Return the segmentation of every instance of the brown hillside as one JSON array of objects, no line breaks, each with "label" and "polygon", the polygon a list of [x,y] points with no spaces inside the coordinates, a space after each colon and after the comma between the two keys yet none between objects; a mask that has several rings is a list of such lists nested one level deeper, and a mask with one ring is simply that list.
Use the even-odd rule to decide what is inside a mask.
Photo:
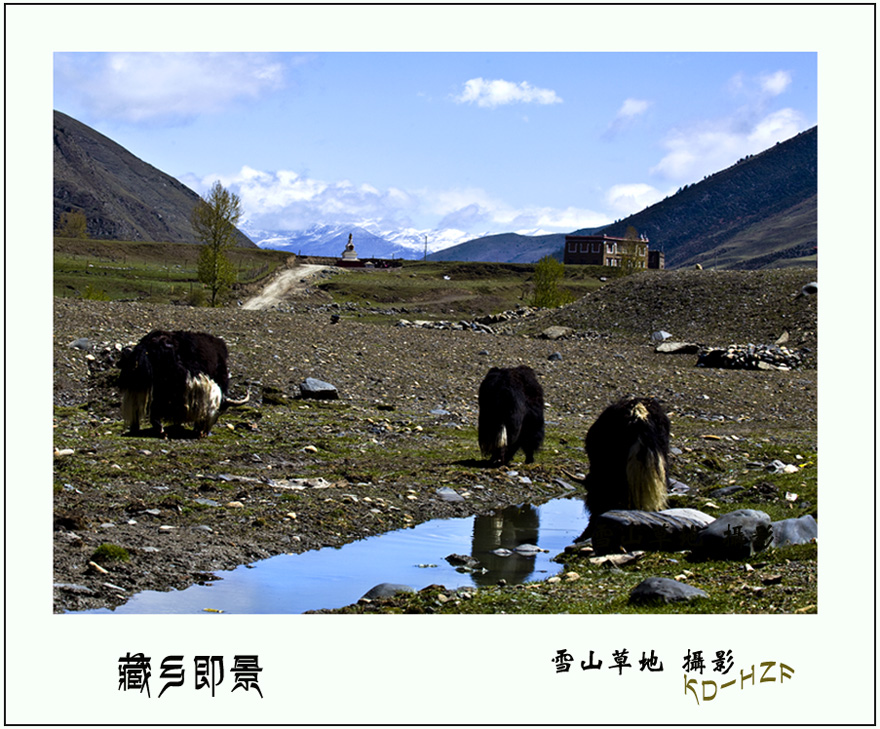
[{"label": "brown hillside", "polygon": [[[190,213],[199,199],[198,194],[175,179],[141,160],[113,141],[82,123],[56,110],[54,116],[54,227],[58,226],[61,214],[75,209],[86,214],[88,235],[95,239],[196,243],[190,224]],[[257,247],[245,235],[239,232],[238,246]]]}]

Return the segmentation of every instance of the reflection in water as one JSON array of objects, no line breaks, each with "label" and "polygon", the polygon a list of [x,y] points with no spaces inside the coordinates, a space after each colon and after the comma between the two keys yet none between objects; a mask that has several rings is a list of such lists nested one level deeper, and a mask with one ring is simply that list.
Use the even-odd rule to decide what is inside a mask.
[{"label": "reflection in water", "polygon": [[[472,579],[479,585],[495,584],[503,578],[509,584],[525,582],[535,569],[536,553],[520,554],[513,551],[521,545],[537,545],[539,532],[540,519],[538,509],[530,504],[508,507],[499,514],[491,516],[479,516],[475,518],[474,525],[472,555],[488,572],[475,572]],[[507,556],[500,556],[493,553],[497,549],[506,549],[512,553]]]},{"label": "reflection in water", "polygon": [[[219,580],[209,585],[194,585],[184,590],[167,592],[143,591],[111,612],[131,614],[203,613],[207,610],[244,614],[289,614],[342,607],[357,602],[371,587],[384,582],[410,585],[415,591],[434,583],[449,588],[493,584],[504,578],[509,584],[547,578],[560,570],[561,565],[550,560],[582,533],[587,519],[582,500],[560,498],[537,507],[526,505],[507,508],[496,516],[433,520],[417,526],[357,541],[338,548],[326,548],[298,554],[281,555],[217,574]],[[445,559],[448,555],[469,553],[489,571],[470,574],[456,571]],[[503,558],[491,553],[500,548],[512,550],[523,544],[537,545],[542,551],[526,557],[515,553]],[[109,613],[108,608],[82,612]]]}]

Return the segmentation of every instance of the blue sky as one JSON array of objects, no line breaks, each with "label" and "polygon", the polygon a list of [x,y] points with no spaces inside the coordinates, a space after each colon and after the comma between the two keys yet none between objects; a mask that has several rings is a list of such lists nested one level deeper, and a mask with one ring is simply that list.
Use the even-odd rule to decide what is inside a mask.
[{"label": "blue sky", "polygon": [[687,185],[817,124],[817,54],[812,52],[642,52],[491,52],[169,53],[54,53],[54,107],[99,130],[146,161],[203,194],[217,178],[241,195],[246,218],[256,227],[273,230],[300,229],[316,223],[356,223],[370,220],[385,228],[453,228],[476,234],[503,232],[563,232],[607,223],[638,211]]}]

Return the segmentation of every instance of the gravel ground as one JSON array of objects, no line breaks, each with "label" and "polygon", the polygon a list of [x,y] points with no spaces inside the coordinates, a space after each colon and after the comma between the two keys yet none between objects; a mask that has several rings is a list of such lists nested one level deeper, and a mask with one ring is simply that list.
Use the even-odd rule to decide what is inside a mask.
[{"label": "gravel ground", "polygon": [[[563,492],[559,479],[570,481],[588,468],[582,445],[586,429],[607,404],[626,394],[652,395],[663,399],[673,422],[672,445],[683,452],[671,461],[672,476],[695,488],[693,506],[700,506],[696,495],[726,483],[729,467],[741,468],[761,446],[816,449],[816,296],[797,296],[802,286],[816,278],[814,269],[765,272],[672,271],[620,279],[568,307],[503,324],[501,334],[396,327],[394,311],[386,324],[368,323],[378,313],[307,297],[263,311],[56,299],[54,328],[55,526],[55,612],[119,605],[140,590],[181,588],[208,580],[213,573],[274,555],[335,545],[439,517],[484,514],[513,503],[541,503]],[[206,439],[124,437],[112,363],[118,347],[135,342],[152,328],[206,330],[224,338],[229,346],[233,398],[252,392],[249,405],[227,411]],[[521,364],[533,366],[546,389],[548,437],[536,463],[525,468],[521,454],[511,468],[528,473],[533,483],[524,486],[508,469],[485,469],[476,444],[477,388],[488,367]],[[738,343],[771,344],[786,331],[789,345],[806,356],[806,366],[794,371],[745,371],[696,368],[694,355],[656,355],[649,334],[661,328],[678,340],[716,346]],[[310,376],[336,385],[340,399],[324,402],[300,400],[299,385]],[[574,328],[572,337],[552,342],[539,337],[541,330],[556,323]],[[123,547],[128,560],[115,561],[94,551],[105,542]],[[446,502],[436,494],[444,485],[467,495],[463,502]]]}]

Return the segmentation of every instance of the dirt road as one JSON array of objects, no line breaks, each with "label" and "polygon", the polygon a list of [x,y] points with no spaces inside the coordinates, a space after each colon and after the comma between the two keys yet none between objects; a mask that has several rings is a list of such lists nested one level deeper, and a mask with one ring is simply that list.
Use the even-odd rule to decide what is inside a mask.
[{"label": "dirt road", "polygon": [[283,301],[305,291],[314,277],[331,266],[308,264],[303,264],[292,268],[280,271],[260,293],[244,302],[242,308],[248,310],[262,310],[271,308]]}]

